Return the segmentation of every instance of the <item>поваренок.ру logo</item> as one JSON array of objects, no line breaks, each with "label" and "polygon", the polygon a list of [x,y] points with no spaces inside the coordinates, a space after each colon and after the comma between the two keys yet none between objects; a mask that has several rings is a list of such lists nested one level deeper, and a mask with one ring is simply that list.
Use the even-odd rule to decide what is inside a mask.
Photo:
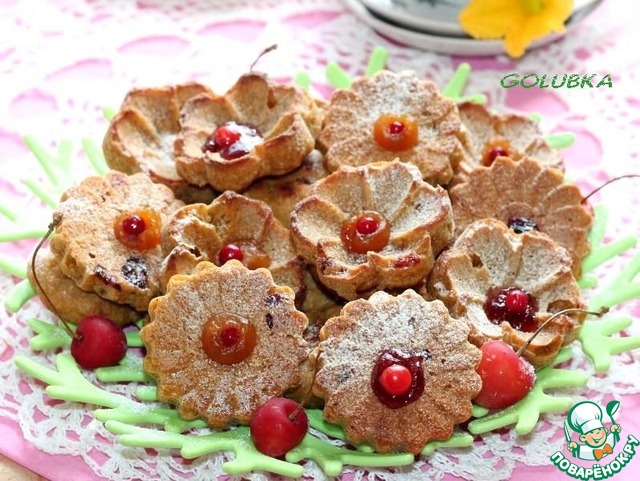
[{"label": "\u043f\u043e\u0432\u0430\u0440\u0435\u043d\u043e\u043a.\u0440\u0443 logo", "polygon": [[[621,451],[616,456],[614,451],[620,440],[621,426],[615,422],[614,416],[620,408],[619,401],[610,401],[605,408],[606,416],[603,420],[603,409],[597,404],[590,401],[584,401],[574,405],[569,412],[564,428],[565,438],[567,442],[567,449],[573,457],[583,460],[597,462],[588,467],[579,466],[567,459],[560,450],[551,455],[552,462],[562,471],[574,478],[584,480],[594,479],[599,480],[608,478],[617,473],[629,463],[635,454],[635,447],[640,445],[640,441],[632,435],[628,435],[627,441]],[[580,434],[578,443],[572,439],[570,429]],[[598,462],[611,455],[609,462],[603,463]],[[607,417],[610,422],[609,430],[604,426]]]}]

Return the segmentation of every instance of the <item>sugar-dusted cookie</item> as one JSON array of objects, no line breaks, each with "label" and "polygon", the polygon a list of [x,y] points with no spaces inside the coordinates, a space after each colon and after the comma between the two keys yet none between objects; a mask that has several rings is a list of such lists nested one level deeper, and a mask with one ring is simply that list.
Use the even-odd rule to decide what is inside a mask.
[{"label": "sugar-dusted cookie", "polygon": [[[432,295],[445,303],[454,317],[467,318],[471,328],[470,340],[479,346],[491,339],[503,340],[518,350],[532,335],[535,330],[554,313],[567,308],[586,308],[580,289],[571,272],[572,260],[567,250],[542,233],[533,231],[517,234],[501,222],[493,219],[485,219],[471,224],[456,241],[452,248],[443,253],[438,259],[429,280],[429,289]],[[576,337],[586,315],[580,313],[572,313],[553,320],[532,342],[522,354],[537,368],[551,364],[562,346],[572,342]]]},{"label": "sugar-dusted cookie", "polygon": [[544,166],[534,159],[526,158],[516,161],[503,157],[498,157],[490,167],[479,167],[470,173],[467,182],[457,185],[449,191],[455,220],[456,235],[460,234],[474,221],[487,218],[498,219],[510,226],[516,232],[536,230],[544,233],[569,250],[573,260],[572,270],[575,276],[579,278],[581,271],[581,260],[591,251],[587,237],[592,224],[593,217],[588,207],[583,204],[583,198],[577,186],[565,183],[562,172],[556,169]]},{"label": "sugar-dusted cookie", "polygon": [[215,197],[215,193],[211,187],[207,186],[200,187],[190,184],[177,173],[174,156],[174,142],[179,129],[179,117],[182,106],[189,98],[201,94],[212,94],[209,88],[196,82],[173,86],[133,89],[127,94],[119,111],[112,120],[103,142],[103,148],[107,164],[113,169],[129,174],[142,172],[150,176],[154,182],[161,183],[171,188],[177,197],[187,202],[210,202]]},{"label": "sugar-dusted cookie", "polygon": [[176,404],[182,417],[186,419],[203,418],[211,427],[220,428],[235,422],[247,424],[253,412],[266,401],[298,386],[301,381],[300,366],[309,356],[302,334],[307,324],[307,318],[294,307],[294,292],[288,287],[275,285],[269,271],[265,269],[250,270],[234,259],[220,268],[208,262],[199,263],[192,275],[177,275],[170,280],[166,295],[154,299],[149,306],[150,322],[142,328],[140,335],[147,351],[144,361],[145,370],[155,378],[158,384],[158,396],[160,400]]},{"label": "sugar-dusted cookie", "polygon": [[398,73],[383,70],[372,77],[356,79],[348,89],[338,90],[332,95],[318,143],[326,155],[325,163],[331,172],[342,166],[359,166],[373,162],[393,160],[397,158],[418,167],[424,180],[432,184],[446,185],[451,179],[453,174],[452,165],[461,159],[462,149],[457,136],[460,129],[460,121],[455,103],[443,97],[434,83],[419,78],[414,72],[406,71]]},{"label": "sugar-dusted cookie", "polygon": [[545,167],[552,167],[564,171],[564,161],[558,150],[550,147],[544,138],[538,126],[530,117],[513,113],[503,114],[492,113],[488,108],[482,105],[470,102],[462,102],[458,107],[462,128],[460,135],[465,151],[465,158],[461,163],[454,166],[455,173],[454,182],[458,183],[467,180],[469,173],[478,166],[489,166],[499,156],[506,156],[518,160],[525,156],[535,158]]},{"label": "sugar-dusted cookie", "polygon": [[292,238],[300,255],[315,268],[320,282],[343,298],[350,300],[369,295],[376,290],[411,287],[425,278],[432,268],[435,256],[452,240],[453,230],[451,207],[446,191],[439,187],[433,187],[421,179],[420,171],[411,164],[396,161],[371,164],[359,167],[344,167],[313,185],[311,195],[297,204],[291,217]]},{"label": "sugar-dusted cookie", "polygon": [[33,271],[30,264],[27,271],[29,281],[38,293],[40,298],[45,306],[66,321],[77,324],[86,316],[94,315],[106,317],[120,325],[124,325],[135,322],[143,316],[128,305],[119,304],[106,300],[92,292],[86,292],[78,288],[75,282],[65,276],[60,269],[59,261],[50,251],[42,250],[37,253],[35,272],[38,282],[35,282]]},{"label": "sugar-dusted cookie", "polygon": [[102,177],[89,177],[77,186],[69,188],[63,195],[54,216],[61,218],[51,242],[51,250],[60,260],[60,270],[75,282],[80,289],[96,293],[106,299],[131,306],[137,311],[146,311],[149,301],[160,292],[159,270],[163,257],[160,242],[160,232],[162,225],[171,213],[183,205],[181,201],[176,200],[171,190],[163,185],[153,183],[147,175],[140,173],[131,176],[115,171],[111,171]]},{"label": "sugar-dusted cookie", "polygon": [[313,392],[325,400],[324,417],[327,421],[341,425],[348,440],[353,443],[370,443],[378,452],[407,451],[417,455],[428,441],[449,439],[455,426],[471,417],[471,401],[481,389],[480,378],[475,370],[481,356],[480,351],[467,340],[469,328],[465,322],[450,318],[445,306],[439,301],[428,302],[410,289],[396,297],[379,291],[368,300],[350,301],[343,309],[340,316],[328,320],[321,332],[321,342],[318,348],[318,367]]},{"label": "sugar-dusted cookie", "polygon": [[178,172],[191,183],[201,186],[209,184],[217,190],[242,190],[260,177],[285,174],[297,168],[314,146],[321,125],[321,111],[311,97],[300,87],[274,84],[263,74],[252,72],[240,77],[235,85],[223,96],[204,94],[195,97],[186,102],[181,111],[180,130],[175,143],[175,149]]},{"label": "sugar-dusted cookie", "polygon": [[265,202],[271,209],[282,225],[288,228],[290,223],[290,216],[296,203],[309,195],[312,184],[318,180],[327,176],[328,172],[324,166],[322,154],[317,150],[313,150],[305,159],[299,168],[288,174],[281,176],[264,178],[253,183],[242,195]]},{"label": "sugar-dusted cookie", "polygon": [[270,270],[277,284],[286,285],[293,289],[300,304],[304,298],[305,290],[302,269],[302,261],[297,255],[287,229],[282,226],[265,203],[227,190],[209,205],[195,204],[186,206],[175,212],[163,230],[162,235],[163,250],[168,257],[164,264],[163,279],[168,280],[172,275],[189,273],[198,262],[205,260],[221,265],[231,259],[239,260],[246,266],[252,269],[264,267]]}]

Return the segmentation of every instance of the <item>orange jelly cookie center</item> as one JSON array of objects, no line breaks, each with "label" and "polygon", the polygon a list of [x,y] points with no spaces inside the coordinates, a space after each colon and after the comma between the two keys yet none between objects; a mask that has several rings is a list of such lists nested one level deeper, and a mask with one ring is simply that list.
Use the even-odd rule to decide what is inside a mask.
[{"label": "orange jelly cookie center", "polygon": [[341,231],[341,238],[347,250],[356,253],[363,254],[369,251],[380,252],[387,244],[390,237],[391,226],[381,214],[373,211],[367,211],[344,222]]},{"label": "orange jelly cookie center", "polygon": [[201,340],[203,348],[206,353],[212,360],[224,365],[236,364],[248,358],[252,353],[258,340],[254,326],[246,319],[240,316],[224,313],[226,314],[217,314],[213,316],[204,324],[202,329]]},{"label": "orange jelly cookie center", "polygon": [[497,157],[502,156],[507,156],[507,157],[511,155],[510,145],[507,140],[501,139],[503,140],[494,140],[487,143],[483,151],[482,160],[482,164],[487,167],[491,166]]},{"label": "orange jelly cookie center", "polygon": [[142,209],[134,212],[128,212],[120,214],[114,221],[114,233],[119,242],[131,249],[142,251],[151,249],[159,245],[160,241],[161,219],[159,214],[152,210],[146,209]]},{"label": "orange jelly cookie center", "polygon": [[389,151],[401,151],[409,149],[418,144],[418,128],[416,122],[404,116],[390,115],[386,114],[379,117],[374,126],[374,138],[380,147]]},{"label": "orange jelly cookie center", "polygon": [[249,241],[238,241],[225,244],[219,251],[217,257],[218,265],[223,265],[228,261],[234,259],[242,262],[245,267],[253,270],[261,267],[268,268],[271,262],[270,256]]}]

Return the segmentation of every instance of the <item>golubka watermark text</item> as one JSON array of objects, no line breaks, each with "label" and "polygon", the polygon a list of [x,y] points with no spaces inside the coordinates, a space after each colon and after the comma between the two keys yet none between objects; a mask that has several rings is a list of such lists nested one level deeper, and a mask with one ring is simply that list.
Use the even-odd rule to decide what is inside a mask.
[{"label": "golubka watermark text", "polygon": [[504,76],[500,79],[500,85],[504,88],[511,88],[519,86],[526,89],[536,87],[542,89],[551,88],[555,89],[564,88],[613,88],[613,83],[612,78],[610,74],[601,75],[595,74],[587,74],[581,75],[576,73],[570,74],[539,74],[533,73],[522,75],[515,73],[511,73]]}]

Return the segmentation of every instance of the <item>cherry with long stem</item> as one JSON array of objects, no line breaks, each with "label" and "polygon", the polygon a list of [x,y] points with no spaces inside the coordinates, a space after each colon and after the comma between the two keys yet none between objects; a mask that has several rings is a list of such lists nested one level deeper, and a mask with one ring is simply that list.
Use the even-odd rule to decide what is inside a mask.
[{"label": "cherry with long stem", "polygon": [[60,315],[54,304],[49,297],[46,291],[41,285],[37,275],[36,262],[37,255],[42,246],[60,223],[62,219],[62,214],[54,214],[53,221],[48,225],[48,230],[40,240],[32,255],[31,262],[31,272],[35,283],[40,293],[50,306],[52,311],[57,315],[66,331],[72,339],[80,339],[78,335],[73,331],[65,320]]}]

